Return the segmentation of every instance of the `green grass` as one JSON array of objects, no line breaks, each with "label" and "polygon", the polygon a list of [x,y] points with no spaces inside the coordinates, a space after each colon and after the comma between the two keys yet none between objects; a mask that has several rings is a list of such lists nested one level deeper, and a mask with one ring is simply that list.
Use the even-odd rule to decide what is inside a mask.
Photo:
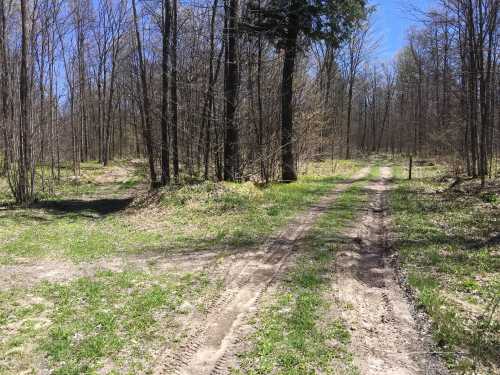
[{"label": "green grass", "polygon": [[447,183],[438,181],[444,171],[442,167],[416,167],[413,181],[403,180],[407,172],[402,168],[396,169],[397,188],[393,190],[390,197],[396,238],[395,246],[399,252],[403,267],[407,272],[410,285],[416,289],[418,301],[431,317],[435,341],[440,346],[448,365],[458,373],[469,373],[481,369],[487,373],[497,366],[500,353],[498,310],[494,311],[500,299],[500,281],[498,272],[500,268],[499,243],[493,239],[500,231],[498,207],[492,202],[485,203],[481,196],[446,192]]},{"label": "green grass", "polygon": [[[352,357],[346,348],[351,336],[344,324],[332,310],[332,296],[334,292],[331,285],[332,269],[334,269],[335,254],[341,241],[339,231],[354,219],[354,213],[366,200],[366,195],[362,190],[365,181],[356,183],[339,197],[330,211],[320,218],[318,222],[301,245],[299,259],[286,275],[285,280],[270,297],[257,317],[255,323],[255,331],[249,338],[252,347],[241,357],[241,369],[234,372],[249,374],[301,374],[357,374],[358,372],[352,362]],[[378,168],[373,168],[370,177],[375,178],[378,174]]]},{"label": "green grass", "polygon": [[[80,277],[65,283],[45,282],[26,288],[16,287],[0,292],[0,374],[28,372],[50,369],[54,374],[147,373],[151,368],[155,352],[179,336],[174,319],[192,305],[202,313],[208,300],[216,297],[220,289],[220,281],[200,272],[182,275],[164,274],[127,269],[121,272],[102,271],[91,277]],[[164,189],[156,203],[128,211],[101,216],[89,209],[79,212],[57,213],[42,209],[8,209],[1,212],[0,243],[3,262],[42,258],[88,260],[110,255],[146,251],[168,251],[180,246],[198,248],[216,245],[232,246],[258,243],[267,234],[316,201],[346,176],[351,175],[361,168],[361,163],[340,162],[335,176],[330,176],[330,169],[318,163],[295,184],[272,184],[263,188],[253,184],[207,183]],[[290,324],[295,326],[294,353],[282,353],[283,362],[292,361],[299,349],[309,348],[307,354],[315,357],[317,350],[321,358],[316,362],[326,364],[326,360],[351,361],[344,347],[349,335],[339,320],[333,319],[323,327],[316,327],[315,323],[322,312],[328,310],[325,296],[317,294],[327,291],[326,273],[333,256],[329,236],[333,223],[324,228],[324,239],[308,239],[312,246],[321,246],[300,261],[295,272],[290,275],[290,288],[301,287],[298,296],[292,290],[287,303],[297,308]],[[351,201],[343,197],[336,213],[335,225],[349,219],[348,212]],[[312,341],[302,335],[312,328],[315,334]],[[323,345],[338,339],[339,347]]]},{"label": "green grass", "polygon": [[175,316],[185,312],[182,306],[186,301],[196,306],[198,296],[215,293],[220,284],[203,273],[189,273],[179,276],[166,274],[156,275],[130,270],[122,272],[100,272],[94,277],[79,278],[66,284],[45,283],[27,290],[12,290],[0,293],[0,373],[9,373],[46,368],[53,370],[52,374],[93,374],[105,365],[108,371],[115,370],[125,373],[142,373],[151,368],[155,352],[175,336]]},{"label": "green grass", "polygon": [[206,182],[194,185],[167,188],[160,191],[160,199],[155,203],[108,215],[100,215],[88,208],[78,212],[57,213],[46,209],[34,209],[12,208],[0,211],[0,263],[14,263],[20,258],[41,258],[70,259],[74,261],[90,260],[109,255],[150,252],[162,253],[187,249],[201,250],[215,246],[250,246],[257,243],[300,211],[305,209],[328,191],[343,177],[351,175],[361,168],[361,163],[342,161],[338,164],[336,175],[332,175],[327,163],[316,163],[308,174],[302,175],[297,183],[285,184],[272,184],[263,187],[250,183],[220,183]]},{"label": "green grass", "polygon": [[[73,170],[72,163],[68,162],[63,162],[61,166],[59,179],[57,179],[57,169],[53,180],[50,167],[41,165],[37,166],[35,175],[36,197],[39,200],[54,200],[72,198],[78,198],[98,195],[103,196],[119,196],[128,190],[146,182],[145,175],[145,164],[141,161],[116,160],[111,162],[108,166],[104,167],[96,161],[89,161],[80,163],[80,172],[77,177]],[[6,177],[0,177],[0,203],[7,204],[13,203],[13,198]],[[124,169],[128,171],[128,175],[126,177],[119,175],[115,178],[108,181],[100,179],[108,175],[113,176],[111,175],[119,169]]]}]

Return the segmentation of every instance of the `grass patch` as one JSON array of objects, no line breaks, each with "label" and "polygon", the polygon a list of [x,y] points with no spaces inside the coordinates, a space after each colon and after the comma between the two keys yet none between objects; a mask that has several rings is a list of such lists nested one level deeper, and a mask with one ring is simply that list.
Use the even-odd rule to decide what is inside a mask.
[{"label": "grass patch", "polygon": [[[332,310],[332,298],[331,278],[335,260],[335,255],[339,241],[339,230],[354,219],[354,213],[367,199],[361,188],[366,182],[358,182],[340,196],[330,211],[321,217],[318,222],[301,245],[301,255],[291,270],[287,273],[285,280],[271,296],[258,316],[255,325],[255,332],[250,336],[251,348],[241,357],[241,369],[236,373],[259,374],[353,374],[359,373],[352,363],[352,357],[346,347],[350,338],[350,333]],[[370,176],[378,175],[378,168],[373,168]]]},{"label": "grass patch", "polygon": [[200,184],[166,188],[159,193],[161,197],[158,203],[102,215],[91,205],[78,211],[57,212],[49,209],[30,209],[14,208],[0,211],[1,226],[0,231],[0,263],[13,263],[19,258],[64,258],[76,261],[89,260],[115,254],[138,253],[147,251],[165,253],[181,249],[200,250],[216,246],[243,246],[256,244],[300,211],[307,208],[333,187],[340,179],[353,174],[361,168],[362,164],[349,161],[339,161],[336,175],[331,175],[325,163],[315,164],[308,174],[302,175],[296,183],[259,186],[252,183],[221,183],[205,182]]},{"label": "grass patch", "polygon": [[[116,160],[111,162],[105,167],[96,161],[89,161],[80,163],[80,171],[79,175],[75,175],[71,162],[64,162],[61,164],[60,173],[58,178],[57,170],[54,171],[54,178],[52,178],[52,172],[49,166],[37,165],[35,176],[36,196],[38,200],[55,200],[72,198],[72,199],[99,195],[114,196],[118,196],[130,189],[136,187],[146,181],[144,170],[145,170],[145,162],[138,160]],[[9,204],[13,203],[13,198],[6,177],[0,177],[0,204]]]},{"label": "grass patch", "polygon": [[498,208],[491,196],[487,199],[480,195],[472,195],[445,191],[447,183],[438,178],[445,172],[441,166],[415,167],[415,178],[411,181],[405,180],[406,172],[403,168],[396,168],[397,188],[390,193],[390,197],[396,238],[395,246],[399,251],[403,267],[407,271],[409,283],[417,291],[418,301],[431,317],[435,341],[441,347],[448,365],[458,373],[486,372],[497,371],[500,354],[498,304],[500,296],[499,259],[500,242],[495,240],[500,232]]},{"label": "grass patch", "polygon": [[164,274],[155,276],[147,273],[130,270],[122,272],[101,272],[92,278],[80,278],[66,284],[45,283],[29,290],[12,290],[0,294],[0,354],[0,373],[12,373],[47,368],[54,374],[93,374],[101,368],[106,366],[107,372],[115,370],[124,373],[143,373],[151,369],[152,357],[157,350],[175,336],[175,316],[183,312],[183,302],[195,305],[198,297],[218,288],[217,280],[210,280],[204,273],[190,273],[179,276]]}]

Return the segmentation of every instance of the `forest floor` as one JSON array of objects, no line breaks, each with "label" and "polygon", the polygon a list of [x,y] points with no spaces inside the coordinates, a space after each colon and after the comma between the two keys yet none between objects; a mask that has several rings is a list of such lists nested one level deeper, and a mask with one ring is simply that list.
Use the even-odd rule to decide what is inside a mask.
[{"label": "forest floor", "polygon": [[472,194],[467,184],[450,193],[441,166],[416,166],[414,181],[406,182],[404,166],[379,157],[368,160],[315,163],[308,166],[296,184],[260,186],[250,183],[239,184],[203,182],[164,189],[153,195],[146,192],[143,164],[139,161],[118,162],[104,168],[92,163],[84,164],[78,180],[67,171],[50,196],[28,209],[14,206],[0,192],[0,289],[0,374],[26,373],[83,374],[153,373],[158,374],[395,374],[498,373],[498,254],[498,208],[493,187],[484,195]]}]

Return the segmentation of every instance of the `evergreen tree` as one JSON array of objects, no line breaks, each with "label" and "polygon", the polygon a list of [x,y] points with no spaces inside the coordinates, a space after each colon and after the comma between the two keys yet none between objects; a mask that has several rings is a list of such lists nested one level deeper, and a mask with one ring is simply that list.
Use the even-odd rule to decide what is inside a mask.
[{"label": "evergreen tree", "polygon": [[293,128],[293,108],[292,104],[293,92],[293,75],[297,53],[301,43],[305,44],[311,41],[321,41],[329,44],[335,48],[341,44],[357,25],[359,20],[364,19],[366,14],[366,0],[271,0],[266,5],[250,4],[248,16],[243,26],[247,31],[262,33],[282,51],[283,57],[281,92],[281,148],[282,180],[286,183],[297,179],[293,150],[294,141]]}]

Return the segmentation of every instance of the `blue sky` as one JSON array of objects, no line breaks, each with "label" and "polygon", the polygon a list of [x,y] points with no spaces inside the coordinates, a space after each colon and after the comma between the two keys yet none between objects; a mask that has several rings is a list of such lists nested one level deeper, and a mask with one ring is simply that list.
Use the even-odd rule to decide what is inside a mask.
[{"label": "blue sky", "polygon": [[377,11],[373,19],[374,37],[379,40],[379,47],[378,54],[382,60],[388,60],[392,58],[400,48],[406,44],[406,40],[407,30],[413,25],[418,25],[417,16],[410,10],[414,8],[425,10],[437,3],[437,0],[370,0],[370,5],[377,5]]}]

